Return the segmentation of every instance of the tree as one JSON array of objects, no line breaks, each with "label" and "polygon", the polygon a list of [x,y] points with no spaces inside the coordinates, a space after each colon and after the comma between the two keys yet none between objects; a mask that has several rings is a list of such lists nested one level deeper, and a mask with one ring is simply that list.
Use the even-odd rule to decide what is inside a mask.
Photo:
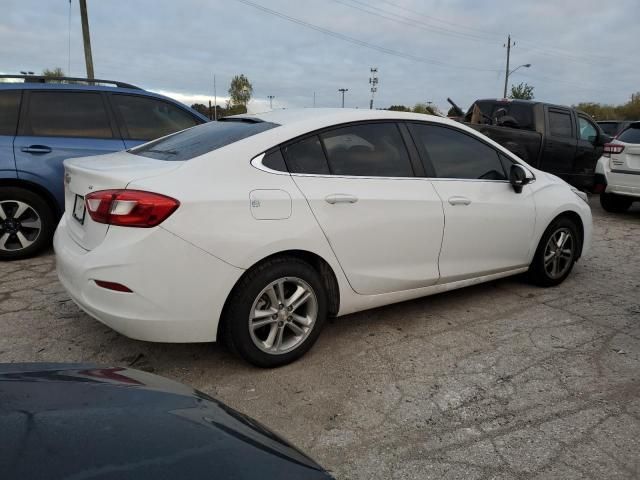
[{"label": "tree", "polygon": [[534,99],[534,87],[523,82],[519,83],[521,84],[511,86],[511,93],[509,94],[509,98],[514,99],[519,99],[530,100]]},{"label": "tree", "polygon": [[42,75],[45,77],[64,77],[65,75],[64,71],[60,67],[56,67],[52,69],[47,68],[43,70]]},{"label": "tree", "polygon": [[631,99],[627,102],[621,105],[601,104],[594,102],[583,102],[573,106],[573,107],[586,113],[597,120],[636,120],[640,119],[640,92],[631,95]]},{"label": "tree", "polygon": [[191,109],[195,110],[201,114],[206,116],[210,118],[210,116],[209,107],[204,104],[198,103],[196,103],[191,105]]},{"label": "tree", "polygon": [[230,105],[234,107],[243,106],[246,113],[246,107],[253,93],[253,88],[247,77],[242,74],[233,77],[228,92],[230,96]]},{"label": "tree", "polygon": [[414,107],[412,111],[415,113],[419,113],[432,115],[436,115],[437,113],[436,109],[431,105],[430,104],[422,103],[417,103]]}]

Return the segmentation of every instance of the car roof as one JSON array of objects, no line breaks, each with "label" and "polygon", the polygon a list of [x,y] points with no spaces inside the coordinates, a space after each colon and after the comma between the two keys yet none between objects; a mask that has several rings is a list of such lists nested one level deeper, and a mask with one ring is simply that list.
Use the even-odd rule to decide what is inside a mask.
[{"label": "car roof", "polygon": [[325,125],[330,125],[360,121],[373,120],[416,120],[423,121],[428,120],[443,123],[460,124],[442,117],[416,113],[385,110],[354,109],[344,108],[294,108],[292,109],[279,109],[260,113],[236,115],[229,118],[271,122],[281,125],[289,125],[312,122]]}]

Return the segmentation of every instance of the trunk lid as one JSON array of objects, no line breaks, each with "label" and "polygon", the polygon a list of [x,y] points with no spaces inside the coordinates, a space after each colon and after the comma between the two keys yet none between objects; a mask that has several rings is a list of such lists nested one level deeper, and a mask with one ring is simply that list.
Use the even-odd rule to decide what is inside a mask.
[{"label": "trunk lid", "polygon": [[640,173],[640,144],[635,144],[620,142],[616,142],[624,145],[624,150],[618,154],[612,154],[610,166],[612,170],[634,173]]},{"label": "trunk lid", "polygon": [[130,182],[144,178],[160,175],[180,168],[183,162],[170,162],[138,156],[125,152],[98,156],[69,159],[64,161],[65,173],[64,181],[65,199],[65,215],[70,236],[84,249],[91,250],[100,244],[106,235],[110,225],[94,222],[86,210],[84,198],[87,194],[97,191],[109,189],[125,189]]}]

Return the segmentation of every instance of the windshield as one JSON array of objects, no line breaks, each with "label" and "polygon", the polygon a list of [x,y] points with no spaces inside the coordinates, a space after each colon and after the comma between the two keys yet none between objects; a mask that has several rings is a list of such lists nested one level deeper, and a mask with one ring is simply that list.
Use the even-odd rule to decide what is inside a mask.
[{"label": "windshield", "polygon": [[207,123],[181,131],[171,135],[128,150],[132,154],[160,160],[177,161],[185,161],[207,153],[278,126],[278,124],[260,121],[248,121],[240,119],[230,119]]}]

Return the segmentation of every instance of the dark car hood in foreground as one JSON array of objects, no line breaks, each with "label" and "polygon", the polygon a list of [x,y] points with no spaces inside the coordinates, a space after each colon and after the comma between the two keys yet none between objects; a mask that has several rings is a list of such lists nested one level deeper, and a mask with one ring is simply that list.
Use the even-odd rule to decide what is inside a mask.
[{"label": "dark car hood in foreground", "polygon": [[92,365],[44,364],[0,364],[0,478],[5,479],[190,479],[327,479],[332,478],[308,457],[258,423],[204,394],[186,386],[146,372],[123,368],[103,368]]}]

